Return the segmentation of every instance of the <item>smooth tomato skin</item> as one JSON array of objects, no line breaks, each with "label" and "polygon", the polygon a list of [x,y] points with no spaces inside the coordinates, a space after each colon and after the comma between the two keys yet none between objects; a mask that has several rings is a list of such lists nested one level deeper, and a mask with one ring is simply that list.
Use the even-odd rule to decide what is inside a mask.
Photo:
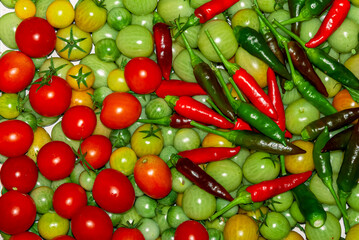
[{"label": "smooth tomato skin", "polygon": [[141,232],[141,231],[135,228],[130,228],[120,227],[115,231],[113,235],[112,240],[146,240]]},{"label": "smooth tomato skin", "polygon": [[61,235],[63,236],[58,236],[52,239],[53,240],[76,240],[72,237],[67,235]]},{"label": "smooth tomato skin", "polygon": [[65,113],[62,119],[61,125],[64,133],[68,138],[75,140],[79,140],[84,139],[90,136],[93,132],[96,126],[97,120],[96,115],[92,109],[86,106],[75,106],[68,109]]},{"label": "smooth tomato skin", "polygon": [[126,128],[130,126],[137,121],[141,114],[142,108],[140,103],[138,99],[129,93],[119,92],[115,92],[110,94],[105,98],[103,102],[103,106],[100,115],[100,119],[103,124],[107,127],[113,129],[121,129]]},{"label": "smooth tomato skin", "polygon": [[169,194],[172,188],[172,177],[170,169],[166,163],[159,157],[155,155],[146,155],[137,160],[134,169],[134,177],[136,182],[138,186],[144,193],[152,198],[157,199],[163,198]]},{"label": "smooth tomato skin", "polygon": [[[82,154],[86,154],[85,158],[88,164],[90,164],[94,169],[98,169],[102,167],[109,161],[112,151],[112,145],[110,140],[106,137],[102,135],[94,135],[87,137],[81,144],[81,152]],[[77,152],[80,152],[80,148],[79,151]]]},{"label": "smooth tomato skin", "polygon": [[15,157],[23,155],[27,152],[30,147],[32,143],[34,138],[34,134],[32,128],[26,123],[22,121],[18,120],[8,120],[0,123],[0,154],[1,154],[7,157]]},{"label": "smooth tomato skin", "polygon": [[112,169],[103,169],[97,176],[94,183],[92,191],[94,199],[99,206],[105,210],[112,213],[121,213],[125,212],[130,209],[133,205],[135,201],[135,193],[132,185],[128,178],[124,174],[119,171]]},{"label": "smooth tomato skin", "polygon": [[34,233],[30,232],[25,232],[21,233],[11,236],[9,240],[42,240],[42,238]]},{"label": "smooth tomato skin", "polygon": [[37,17],[31,17],[22,21],[17,28],[15,35],[15,40],[18,47],[20,51],[24,53],[30,57],[37,58],[45,57],[53,51],[55,47],[56,41],[56,35],[55,30],[45,19]]},{"label": "smooth tomato skin", "polygon": [[35,220],[36,216],[36,208],[35,204],[33,200],[29,195],[21,193],[17,191],[11,190],[0,197],[0,230],[8,234],[12,235],[21,233],[27,231],[31,227]]},{"label": "smooth tomato skin", "polygon": [[71,229],[75,239],[80,240],[109,240],[112,238],[113,230],[113,226],[110,218],[107,213],[103,210],[97,207],[93,206],[86,206],[77,211],[73,217],[71,221]]},{"label": "smooth tomato skin", "polygon": [[174,239],[177,240],[205,240],[209,239],[209,235],[205,227],[200,223],[191,219],[180,224],[176,230],[175,233]]},{"label": "smooth tomato skin", "polygon": [[0,91],[7,93],[16,93],[26,88],[31,82],[34,76],[35,72],[35,66],[33,62],[30,57],[21,52],[17,51],[12,51],[7,53],[2,57],[0,59]]},{"label": "smooth tomato skin", "polygon": [[53,141],[44,145],[39,151],[37,157],[37,162],[39,170],[42,174],[44,176],[48,179],[53,181],[62,179],[70,175],[74,167],[75,163],[76,157],[72,149],[69,145],[64,142],[60,141]]},{"label": "smooth tomato skin", "polygon": [[79,185],[74,183],[64,183],[57,188],[54,193],[53,198],[53,207],[56,213],[60,216],[67,219],[71,219],[76,212],[83,207],[87,205],[87,198],[85,190]]},{"label": "smooth tomato skin", "polygon": [[39,84],[34,84],[30,87],[29,94],[29,100],[31,105],[36,112],[41,115],[47,117],[52,117],[60,115],[65,112],[70,105],[71,102],[72,90],[69,84],[63,79],[57,76],[52,76],[52,78],[49,82],[50,85],[44,85],[40,87],[40,82],[43,79],[41,78],[34,82]]},{"label": "smooth tomato skin", "polygon": [[0,179],[3,186],[7,189],[13,189],[18,191],[22,193],[27,193],[31,191],[35,186],[37,181],[38,175],[38,170],[36,165],[34,161],[26,155],[21,155],[23,156],[9,158],[5,161],[0,171]]},{"label": "smooth tomato skin", "polygon": [[124,74],[126,82],[129,88],[134,92],[140,94],[148,94],[154,92],[159,86],[162,80],[162,75],[161,70],[157,63],[149,58],[143,57],[137,57],[130,60],[126,65],[124,70]]}]

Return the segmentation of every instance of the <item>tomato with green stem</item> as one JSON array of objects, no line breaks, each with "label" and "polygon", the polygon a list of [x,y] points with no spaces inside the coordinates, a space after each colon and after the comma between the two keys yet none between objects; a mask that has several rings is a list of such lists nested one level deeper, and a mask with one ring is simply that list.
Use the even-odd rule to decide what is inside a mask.
[{"label": "tomato with green stem", "polygon": [[139,126],[132,135],[131,140],[131,146],[134,151],[138,157],[142,157],[146,155],[159,155],[161,152],[163,148],[164,142],[161,130],[158,126],[151,124],[144,124],[140,126]]},{"label": "tomato with green stem", "polygon": [[72,89],[80,91],[83,91],[88,89],[91,88],[94,83],[95,79],[95,76],[91,69],[87,66],[82,64],[78,64],[70,68],[67,72],[66,77],[66,81],[68,82]]}]

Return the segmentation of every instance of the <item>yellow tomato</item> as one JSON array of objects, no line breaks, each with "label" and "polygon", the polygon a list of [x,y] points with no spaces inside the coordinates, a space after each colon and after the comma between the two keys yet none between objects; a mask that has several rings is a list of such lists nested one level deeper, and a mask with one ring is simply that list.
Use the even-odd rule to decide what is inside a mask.
[{"label": "yellow tomato", "polygon": [[298,233],[294,231],[291,231],[288,235],[284,240],[304,240],[302,236]]},{"label": "yellow tomato", "polygon": [[94,93],[94,89],[92,88],[91,88],[84,91],[80,91],[72,90],[72,95],[71,100],[70,107],[81,105],[82,106],[87,106],[91,108],[94,108],[94,104],[91,95],[95,94]]},{"label": "yellow tomato", "polygon": [[[359,105],[352,97],[347,89],[344,89],[337,93],[337,94],[333,99],[332,105],[335,106],[333,107],[339,111],[345,110],[346,109],[355,108],[359,107]],[[357,120],[356,119],[353,123],[355,124],[359,121]]]},{"label": "yellow tomato", "polygon": [[183,196],[184,194],[183,193],[179,193],[177,194],[176,205],[178,206],[182,206],[183,200]]},{"label": "yellow tomato", "polygon": [[301,148],[307,152],[303,154],[289,155],[285,155],[285,166],[288,172],[295,174],[302,173],[307,171],[311,171],[315,168],[313,160],[313,148],[314,146],[312,142],[309,142],[301,140],[298,140],[291,142],[295,145]]},{"label": "yellow tomato", "polygon": [[16,2],[15,7],[15,12],[16,16],[20,18],[20,19],[24,19],[35,16],[36,12],[36,7],[34,3],[30,0],[20,0]]},{"label": "yellow tomato", "polygon": [[124,71],[120,69],[113,69],[109,74],[107,78],[107,84],[109,88],[113,91],[118,92],[126,92],[130,91],[130,90],[125,80],[124,73]]},{"label": "yellow tomato", "polygon": [[72,89],[80,91],[86,90],[90,88],[91,88],[94,83],[95,79],[95,76],[91,68],[83,64],[79,64],[74,66],[69,69],[66,75],[66,81],[68,82]]},{"label": "yellow tomato", "polygon": [[355,224],[357,225],[352,226],[348,232],[346,236],[346,240],[359,240],[359,224]]},{"label": "yellow tomato", "polygon": [[234,145],[226,139],[218,135],[212,134],[213,133],[208,133],[204,138],[202,142],[202,147],[234,147]]},{"label": "yellow tomato", "polygon": [[239,214],[232,216],[226,223],[223,233],[224,237],[225,240],[257,240],[259,236],[259,232],[257,223],[250,217],[246,215],[240,214]]},{"label": "yellow tomato", "polygon": [[51,26],[52,25],[55,28],[64,28],[68,26],[74,21],[75,13],[74,9],[72,5],[69,1],[57,1],[59,0],[52,2],[48,7],[46,12],[46,16],[47,20]]},{"label": "yellow tomato", "polygon": [[100,119],[100,113],[99,115],[100,110],[95,110],[97,121],[95,129],[93,133],[93,135],[102,135],[108,138],[109,138],[110,134],[112,130],[104,125],[103,124]]},{"label": "yellow tomato", "polygon": [[136,154],[131,148],[127,147],[121,147],[112,152],[109,162],[111,168],[117,170],[121,172],[125,175],[128,176],[132,174],[133,173],[135,164],[137,160],[137,158]]},{"label": "yellow tomato", "polygon": [[51,138],[50,136],[45,129],[41,127],[37,127],[37,128],[34,132],[34,139],[26,155],[36,162],[37,162],[37,155],[39,151],[46,143],[51,142]]},{"label": "yellow tomato", "polygon": [[268,207],[262,206],[261,207],[255,210],[251,211],[247,211],[240,209],[240,213],[243,213],[254,219],[260,219],[262,213],[263,214],[265,215],[268,211],[270,209],[266,208]]}]

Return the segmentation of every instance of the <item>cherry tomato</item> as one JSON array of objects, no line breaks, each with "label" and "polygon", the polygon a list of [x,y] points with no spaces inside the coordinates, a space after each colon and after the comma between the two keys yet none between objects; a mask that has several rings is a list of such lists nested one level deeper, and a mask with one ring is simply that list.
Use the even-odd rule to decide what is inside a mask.
[{"label": "cherry tomato", "polygon": [[15,12],[16,16],[20,18],[20,19],[24,19],[35,16],[36,11],[36,7],[34,3],[30,0],[20,0],[16,2],[15,7]]},{"label": "cherry tomato", "polygon": [[73,90],[83,91],[88,89],[91,88],[94,83],[95,79],[95,76],[92,70],[88,66],[81,64],[79,64],[74,66],[69,69],[66,75],[66,80],[69,84]]},{"label": "cherry tomato", "polygon": [[126,82],[129,88],[136,93],[141,94],[146,94],[154,92],[159,86],[162,80],[162,75],[161,70],[157,63],[150,59],[145,57],[137,57],[130,60],[126,65],[124,70],[124,74]]},{"label": "cherry tomato", "polygon": [[155,199],[159,199],[164,197],[168,195],[172,188],[172,177],[171,172],[167,164],[159,157],[155,155],[146,155],[137,160],[135,165],[134,172],[134,177],[137,184],[140,189],[146,194],[151,197]]},{"label": "cherry tomato", "polygon": [[[337,109],[339,111],[345,110],[346,109],[355,108],[359,107],[359,103],[356,102],[352,97],[347,89],[343,89],[334,96],[332,104],[336,110]],[[358,120],[356,120],[353,122],[354,124],[358,122]]]},{"label": "cherry tomato", "polygon": [[17,191],[11,190],[0,197],[0,230],[8,234],[12,235],[24,232],[29,229],[35,220],[36,214],[36,207],[34,202],[30,196],[26,194],[21,193]]},{"label": "cherry tomato", "polygon": [[209,235],[205,227],[200,223],[196,221],[192,220],[187,220],[189,221],[185,221],[179,225],[175,232],[174,240],[200,240],[209,239]]},{"label": "cherry tomato", "polygon": [[93,110],[86,106],[75,106],[68,109],[65,113],[62,119],[61,125],[64,133],[67,137],[71,139],[76,140],[84,139],[90,136],[93,132],[96,126],[97,121],[96,116]]},{"label": "cherry tomato", "polygon": [[304,172],[309,171],[313,171],[315,167],[314,165],[313,156],[313,148],[314,146],[312,142],[305,141],[301,140],[298,140],[291,142],[295,145],[301,148],[307,152],[303,154],[290,155],[286,155],[284,159],[285,159],[285,167],[287,171],[293,174],[303,173]]},{"label": "cherry tomato", "polygon": [[0,154],[9,157],[13,157],[20,156],[26,153],[30,147],[32,143],[34,138],[34,134],[32,128],[26,123],[22,121],[18,120],[8,120],[0,123]]},{"label": "cherry tomato", "polygon": [[45,19],[37,17],[31,17],[27,18],[20,23],[15,33],[15,37],[16,43],[20,51],[24,53],[30,57],[37,58],[45,57],[53,51],[55,47],[56,39],[56,34],[54,29]]},{"label": "cherry tomato", "polygon": [[233,216],[227,221],[223,231],[224,239],[227,240],[257,240],[259,236],[259,228],[256,222],[250,217],[246,215],[240,214],[238,214]]},{"label": "cherry tomato", "polygon": [[120,227],[115,231],[113,235],[112,240],[146,240],[141,232],[141,231],[135,228],[130,228]]},{"label": "cherry tomato", "polygon": [[61,235],[63,236],[58,236],[52,239],[53,240],[76,240],[72,237],[67,235]]},{"label": "cherry tomato", "polygon": [[90,0],[84,0],[79,3],[75,9],[75,21],[79,28],[87,32],[93,32],[100,28],[106,23],[107,17],[107,13],[106,8],[102,5],[94,1]]},{"label": "cherry tomato", "polygon": [[135,200],[135,194],[134,189],[131,183],[127,177],[122,173],[116,170],[112,169],[103,169],[97,176],[94,183],[92,191],[94,199],[99,206],[105,210],[112,213],[121,213],[125,212],[130,209],[133,205]]},{"label": "cherry tomato", "polygon": [[164,139],[161,131],[159,131],[160,129],[156,125],[152,124],[143,124],[136,129],[131,138],[131,146],[134,151],[138,157],[141,157],[147,155],[159,155],[161,152],[163,148],[164,144]]},{"label": "cherry tomato", "polygon": [[81,105],[82,106],[86,106],[92,108],[94,108],[94,103],[91,96],[92,95],[94,94],[94,90],[93,88],[89,88],[89,89],[82,91],[72,90],[71,102],[69,107],[77,106]]},{"label": "cherry tomato", "polygon": [[54,193],[53,198],[53,207],[57,214],[62,217],[70,220],[79,209],[87,205],[87,196],[85,191],[80,185],[73,183],[64,183],[57,188]]},{"label": "cherry tomato", "polygon": [[115,92],[110,94],[104,99],[103,104],[102,110],[100,116],[101,122],[106,126],[112,129],[121,129],[126,128],[130,126],[137,121],[141,114],[142,109],[139,100],[130,93],[119,92]]},{"label": "cherry tomato", "polygon": [[48,7],[46,11],[46,18],[50,25],[54,27],[55,28],[64,28],[70,25],[73,21],[75,16],[75,12],[73,7],[70,1],[53,1]]},{"label": "cherry tomato", "polygon": [[30,232],[22,232],[24,233],[15,234],[17,235],[12,235],[9,240],[42,240],[42,238],[34,233]]},{"label": "cherry tomato", "polygon": [[0,59],[0,90],[7,93],[16,93],[26,88],[31,82],[34,76],[35,72],[35,66],[33,62],[30,57],[29,57],[23,53],[16,51],[12,51],[7,53],[2,57]]},{"label": "cherry tomato", "polygon": [[99,208],[94,206],[85,206],[75,213],[71,221],[71,229],[75,239],[80,240],[111,240],[113,231],[112,223],[110,218],[106,212]]},{"label": "cherry tomato", "polygon": [[31,191],[35,186],[37,181],[38,175],[38,170],[36,165],[32,159],[25,155],[21,155],[23,156],[8,158],[3,165],[0,171],[0,179],[3,186],[7,189],[13,189],[18,191],[22,193],[27,193]]},{"label": "cherry tomato", "polygon": [[70,146],[64,142],[60,141],[53,141],[46,144],[39,150],[37,158],[37,162],[39,170],[43,176],[44,176],[48,179],[53,181],[62,179],[70,175],[74,167],[76,158],[74,153]]}]

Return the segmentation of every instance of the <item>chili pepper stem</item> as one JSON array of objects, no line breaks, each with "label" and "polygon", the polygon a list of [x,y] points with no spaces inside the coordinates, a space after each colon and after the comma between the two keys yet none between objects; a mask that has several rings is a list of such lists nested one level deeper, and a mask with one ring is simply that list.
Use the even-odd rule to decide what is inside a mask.
[{"label": "chili pepper stem", "polygon": [[299,15],[299,16],[286,20],[281,22],[282,25],[286,25],[298,22],[302,22],[308,20],[312,19],[311,18],[310,12],[309,12],[308,8],[304,7],[303,7]]},{"label": "chili pepper stem", "polygon": [[285,166],[285,160],[284,155],[280,155],[279,157],[280,157],[281,170],[281,174],[282,176],[286,176],[287,174]]},{"label": "chili pepper stem", "polygon": [[333,187],[333,181],[331,177],[323,179],[322,180],[324,184],[328,189],[332,195],[335,200],[336,203],[344,218],[344,219],[348,219],[348,216],[345,208],[341,203]]},{"label": "chili pepper stem", "polygon": [[232,123],[233,123],[229,118],[225,116],[215,104],[212,100],[208,99],[206,101],[214,110],[228,121]]},{"label": "chili pepper stem", "polygon": [[164,98],[165,100],[171,108],[174,108],[176,105],[176,103],[179,98],[175,96],[168,95]]},{"label": "chili pepper stem", "polygon": [[[339,189],[338,192],[339,199],[342,207],[343,208],[345,209],[346,207],[347,198],[350,196],[350,193],[342,191],[343,190]],[[350,225],[348,219],[344,218],[343,219],[343,220],[345,228],[345,232],[347,233],[349,231],[350,227]]]},{"label": "chili pepper stem", "polygon": [[244,102],[246,102],[246,100],[243,95],[241,91],[240,90],[237,85],[231,77],[227,79],[229,80],[229,81],[239,97],[240,100]]},{"label": "chili pepper stem", "polygon": [[190,27],[199,25],[200,23],[200,19],[196,16],[194,15],[196,14],[192,14],[187,20],[185,24],[182,27],[178,26],[178,31],[173,37],[174,41],[178,37],[186,30]]},{"label": "chili pepper stem", "polygon": [[201,130],[214,134],[218,135],[227,139],[228,139],[230,135],[229,132],[225,132],[219,131],[203,125],[198,123],[194,121],[190,121],[192,122],[190,124],[195,127]]},{"label": "chili pepper stem", "polygon": [[162,117],[164,118],[154,119],[138,119],[137,122],[144,123],[149,123],[161,125],[165,126],[169,126],[171,121],[170,117]]},{"label": "chili pepper stem", "polygon": [[299,43],[302,47],[302,48],[306,50],[308,48],[305,46],[305,42],[298,36],[293,33],[287,29],[279,22],[275,19],[274,19],[273,23],[277,26],[287,34]]}]

